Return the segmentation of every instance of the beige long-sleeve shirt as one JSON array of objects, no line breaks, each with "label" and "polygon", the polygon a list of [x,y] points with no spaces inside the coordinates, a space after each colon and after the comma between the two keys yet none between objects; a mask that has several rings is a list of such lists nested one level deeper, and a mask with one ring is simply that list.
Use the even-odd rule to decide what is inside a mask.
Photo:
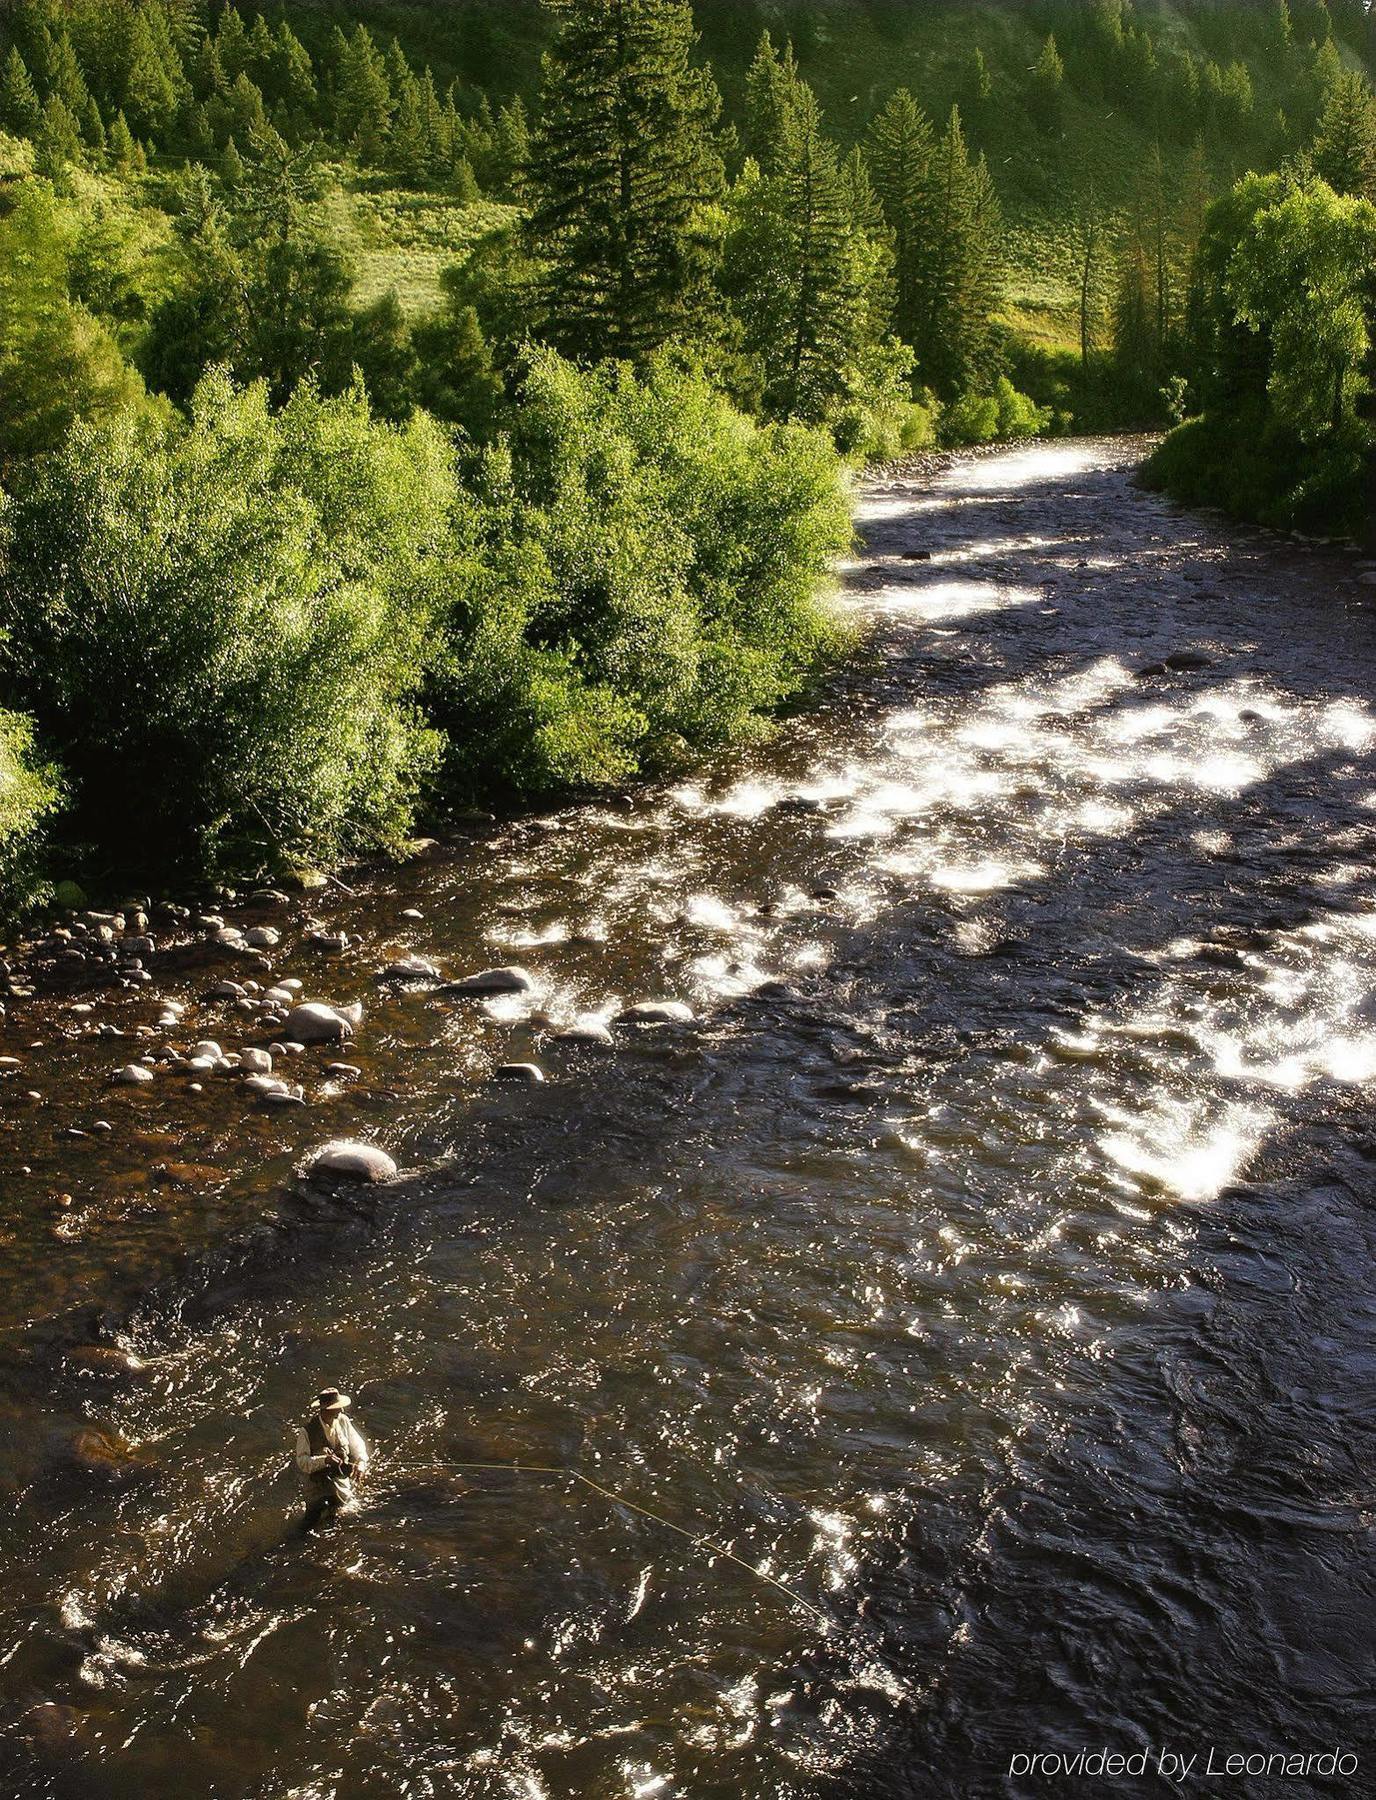
[{"label": "beige long-sleeve shirt", "polygon": [[[346,1414],[341,1412],[332,1419],[322,1415],[322,1422],[326,1439],[340,1455],[348,1457],[354,1465],[354,1473],[361,1474],[367,1469],[369,1455],[365,1442]],[[312,1455],[307,1430],[303,1427],[297,1431],[295,1454],[296,1465],[302,1474],[318,1473],[326,1468],[329,1460],[327,1455]]]}]

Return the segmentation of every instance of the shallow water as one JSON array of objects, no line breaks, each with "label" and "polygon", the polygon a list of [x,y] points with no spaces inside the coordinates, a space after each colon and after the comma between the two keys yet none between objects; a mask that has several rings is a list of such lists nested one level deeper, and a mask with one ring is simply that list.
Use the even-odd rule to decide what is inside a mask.
[{"label": "shallow water", "polygon": [[[1019,1752],[1352,1750],[1371,1768],[1373,1384],[1376,1013],[1376,642],[1350,559],[1229,532],[1134,489],[1131,442],[1056,445],[960,461],[929,485],[871,483],[841,602],[875,626],[869,649],[813,714],[678,787],[488,830],[399,871],[263,916],[285,932],[273,971],[367,1010],[341,1079],[311,1050],[291,1070],[311,1104],[266,1114],[225,1078],[107,1091],[104,1077],[148,1044],[259,1041],[203,992],[231,968],[192,951],[152,989],[29,1002],[0,1031],[24,1072],[1,1082],[0,1484],[10,1524],[0,1551],[0,1766],[17,1794],[627,1800],[1037,1794],[1057,1785],[1007,1772]],[[362,1516],[303,1538],[287,1456],[290,1421],[324,1381],[346,1384],[378,1457]],[[375,971],[409,949],[458,974],[512,960],[532,971],[534,994],[483,1004],[378,989]],[[407,1170],[397,1186],[329,1196],[290,1184],[301,1151],[345,1132],[385,1143]],[[830,1621],[656,1523],[557,1476],[458,1471],[512,1458],[584,1471],[778,1578]],[[655,996],[689,1000],[698,1024],[618,1032],[613,1050],[558,1046],[545,1027]],[[73,1435],[93,1428],[127,1445],[132,1460],[106,1473],[75,1466]],[[97,1033],[151,1025],[167,995],[187,1002],[184,1027],[129,1045]],[[324,958],[300,937],[308,915],[361,936],[347,957]],[[96,1341],[135,1352],[144,1369],[115,1376],[71,1353]],[[1356,1791],[1356,1783],[1260,1778],[1248,1794]],[[493,1086],[492,1067],[537,1060],[544,1087]],[[1196,649],[1209,665],[1138,680],[1141,666]]]}]

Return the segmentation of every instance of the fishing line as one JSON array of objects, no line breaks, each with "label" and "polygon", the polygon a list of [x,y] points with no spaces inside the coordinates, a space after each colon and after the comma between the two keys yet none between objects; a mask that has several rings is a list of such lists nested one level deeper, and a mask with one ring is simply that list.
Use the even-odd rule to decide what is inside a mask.
[{"label": "fishing line", "polygon": [[676,1533],[701,1550],[729,1561],[759,1581],[772,1587],[792,1602],[813,1614],[827,1631],[835,1630],[837,1624],[825,1611],[785,1584],[720,1544],[699,1535],[661,1514],[626,1498],[623,1494],[604,1486],[575,1468],[564,1465],[538,1465],[518,1462],[447,1462],[425,1466],[459,1470],[556,1475],[571,1478],[613,1503],[624,1507]]}]

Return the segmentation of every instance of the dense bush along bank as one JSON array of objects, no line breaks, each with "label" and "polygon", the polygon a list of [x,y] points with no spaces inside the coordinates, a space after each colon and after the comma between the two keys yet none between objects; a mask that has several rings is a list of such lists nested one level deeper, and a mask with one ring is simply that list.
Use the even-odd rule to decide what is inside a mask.
[{"label": "dense bush along bank", "polygon": [[1169,436],[1149,463],[1148,477],[1188,501],[1216,501],[1241,516],[1320,534],[1361,532],[1366,525],[1370,433],[1358,410],[1369,389],[1367,374],[1376,304],[1370,271],[1376,258],[1376,206],[1361,193],[1340,193],[1319,176],[1300,170],[1242,180],[1210,213],[1193,276],[1191,352],[1200,413]]},{"label": "dense bush along bank", "polygon": [[[58,449],[19,468],[0,517],[0,623],[6,691],[22,696],[42,742],[60,750],[65,775],[64,835],[99,868],[270,871],[285,855],[326,861],[400,843],[418,807],[606,785],[762,728],[766,712],[805,682],[837,638],[817,595],[828,564],[850,535],[837,452],[820,430],[749,421],[697,373],[668,365],[579,367],[544,349],[528,357],[510,434],[494,447],[457,454],[446,431],[422,413],[399,426],[374,418],[362,391],[327,399],[305,384],[277,411],[262,380],[244,390],[216,372],[197,385],[186,414],[133,410],[73,427]],[[51,802],[51,788],[27,767],[25,734],[11,719],[6,746],[16,798],[0,818],[19,838]]]},{"label": "dense bush along bank", "polygon": [[[844,463],[1081,426],[1143,423],[1204,409],[1157,459],[1162,480],[1212,496],[1226,462],[1239,508],[1299,519],[1348,505],[1365,452],[1366,291],[1351,271],[1366,249],[1376,150],[1363,9],[1337,1],[1160,14],[1119,0],[960,9],[865,5],[691,8],[685,0],[542,0],[538,6],[277,5],[260,16],[212,0],[18,0],[0,20],[0,906],[12,907],[49,872],[256,871],[383,850],[447,807],[613,784],[756,732],[838,647],[818,594],[829,560],[847,540]],[[1028,334],[1010,284],[1040,262],[1070,281],[1056,343]],[[1284,175],[1249,178],[1208,211],[1243,156]]]},{"label": "dense bush along bank", "polygon": [[29,896],[35,889],[37,874],[34,858],[39,828],[57,804],[58,791],[51,771],[39,765],[34,756],[31,725],[25,718],[0,710],[0,903],[11,906]]}]

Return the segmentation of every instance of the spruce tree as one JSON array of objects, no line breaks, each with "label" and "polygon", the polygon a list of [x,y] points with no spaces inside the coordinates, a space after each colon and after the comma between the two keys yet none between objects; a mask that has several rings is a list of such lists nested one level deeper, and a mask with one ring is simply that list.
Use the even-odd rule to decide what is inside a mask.
[{"label": "spruce tree", "polygon": [[231,135],[219,160],[219,173],[226,188],[233,191],[241,187],[245,178],[245,165],[239,153],[234,139]]},{"label": "spruce tree", "polygon": [[841,168],[848,214],[854,232],[862,235],[869,245],[870,265],[864,281],[869,318],[868,336],[877,342],[889,329],[893,319],[895,292],[893,239],[885,218],[864,150],[857,144],[847,155]]},{"label": "spruce tree", "polygon": [[905,341],[915,345],[923,328],[924,264],[927,243],[931,172],[935,138],[925,114],[905,87],[896,91],[871,126],[868,143],[870,174],[892,238],[894,261],[894,328]]},{"label": "spruce tree", "polygon": [[261,13],[256,15],[246,41],[247,69],[260,87],[267,91],[266,78],[271,74],[274,52],[274,41],[270,28]]},{"label": "spruce tree", "polygon": [[408,67],[398,80],[392,83],[396,104],[387,139],[387,166],[405,182],[419,187],[425,180],[432,169],[433,141],[427,132],[422,110],[421,89]]},{"label": "spruce tree", "polygon": [[230,134],[238,138],[246,145],[269,128],[262,93],[246,73],[241,72],[235,78],[223,104]]},{"label": "spruce tree", "polygon": [[297,132],[306,130],[314,118],[319,101],[315,71],[309,52],[283,19],[273,43],[265,76],[272,97]]},{"label": "spruce tree", "polygon": [[104,166],[108,145],[108,136],[99,107],[93,97],[88,94],[85,107],[79,121],[83,139],[92,160],[97,167]]},{"label": "spruce tree", "polygon": [[132,129],[146,135],[165,136],[174,122],[184,94],[187,90],[184,72],[164,25],[162,35],[156,30],[151,12],[140,10],[132,15],[129,31],[129,48],[121,106]]},{"label": "spruce tree", "polygon": [[335,72],[335,105],[337,133],[364,165],[377,166],[384,163],[394,103],[386,62],[366,28],[360,23],[344,45]]},{"label": "spruce tree", "polygon": [[52,53],[49,59],[46,84],[48,96],[57,95],[75,119],[81,120],[85,115],[91,96],[70,38],[64,30],[54,39]]},{"label": "spruce tree", "polygon": [[113,167],[123,173],[133,172],[137,162],[135,141],[122,111],[116,113],[108,133],[108,154]]},{"label": "spruce tree", "polygon": [[39,173],[60,181],[68,164],[80,165],[83,160],[81,139],[77,120],[60,97],[54,93],[44,105],[40,127],[35,139],[35,166]]},{"label": "spruce tree", "polygon": [[976,46],[970,56],[963,85],[965,106],[972,116],[979,117],[993,96],[993,80],[983,48]]},{"label": "spruce tree", "polygon": [[999,243],[1001,231],[1000,207],[985,162],[970,160],[958,109],[953,109],[944,135],[934,151],[923,218],[925,222],[916,253],[916,305],[912,346],[917,353],[919,377],[945,398],[988,386],[993,374],[993,321],[1000,289]]},{"label": "spruce tree", "polygon": [[17,47],[12,44],[0,74],[0,123],[9,131],[21,137],[34,137],[39,130],[42,122],[42,107],[27,68]]},{"label": "spruce tree", "polygon": [[531,137],[528,114],[518,94],[497,115],[492,136],[491,161],[491,183],[499,191],[503,191],[512,199],[520,199],[525,173],[531,156]]},{"label": "spruce tree", "polygon": [[1330,90],[1311,152],[1315,171],[1342,195],[1376,198],[1376,100],[1364,79],[1357,72],[1345,72]]},{"label": "spruce tree", "polygon": [[203,101],[227,91],[228,80],[220,54],[217,39],[206,36],[197,48],[190,62],[190,79],[194,93]]},{"label": "spruce tree", "polygon": [[715,239],[709,209],[722,191],[723,169],[712,136],[721,104],[711,80],[692,65],[693,20],[686,0],[546,0],[560,28],[555,45],[544,59],[541,107],[522,180],[530,209],[523,241],[541,263],[541,334],[566,353],[582,357],[642,358],[667,341],[697,338],[712,324]]},{"label": "spruce tree", "polygon": [[781,156],[801,84],[791,42],[787,44],[782,55],[776,50],[769,32],[764,31],[747,74],[746,85],[744,146],[763,171],[769,174]]},{"label": "spruce tree", "polygon": [[759,404],[768,415],[779,419],[825,420],[846,393],[883,323],[881,293],[888,270],[887,250],[867,234],[855,216],[853,187],[824,128],[812,89],[794,77],[769,173],[749,161],[732,195],[733,224],[725,280],[740,322],[742,346],[759,370]]},{"label": "spruce tree", "polygon": [[1049,35],[1031,72],[1029,96],[1031,109],[1035,117],[1045,130],[1059,130],[1062,124],[1065,75],[1064,67],[1054,35]]},{"label": "spruce tree", "polygon": [[221,13],[216,32],[216,49],[227,81],[231,81],[246,69],[249,59],[246,30],[242,18],[231,4]]}]

